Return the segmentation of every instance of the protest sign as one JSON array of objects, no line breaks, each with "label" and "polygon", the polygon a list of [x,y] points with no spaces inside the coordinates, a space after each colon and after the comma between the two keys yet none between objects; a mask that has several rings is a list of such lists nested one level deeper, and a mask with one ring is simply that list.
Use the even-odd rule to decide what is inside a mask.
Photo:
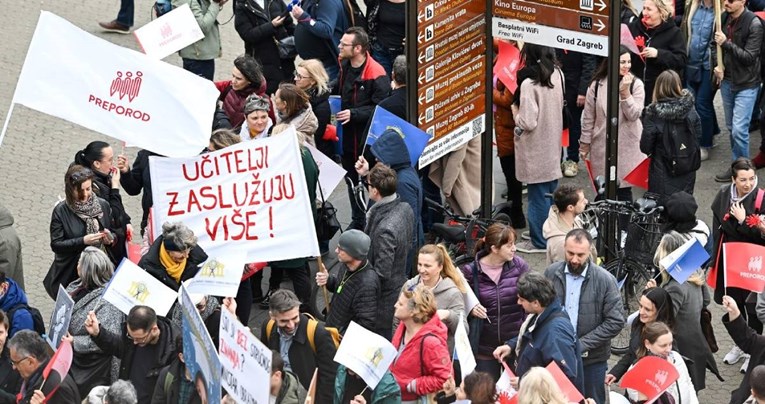
[{"label": "protest sign", "polygon": [[221,316],[220,327],[219,356],[222,367],[222,386],[237,403],[252,404],[269,402],[269,397],[272,356],[272,351],[250,333],[249,328],[241,324],[234,315],[230,314],[227,310],[221,310]]},{"label": "protest sign", "polygon": [[458,323],[454,338],[455,342],[455,355],[460,363],[462,378],[463,379],[475,369],[477,364],[471,347],[464,321],[464,314],[460,312],[460,319]]},{"label": "protest sign", "polygon": [[357,374],[373,390],[388,370],[390,365],[397,355],[397,350],[388,340],[368,330],[352,321],[349,326],[335,355],[334,361],[343,365]]},{"label": "protest sign", "polygon": [[765,253],[765,247],[755,244],[739,242],[727,242],[722,244],[723,254],[725,287],[737,287],[759,293],[765,289],[765,275],[762,264]]},{"label": "protest sign", "polygon": [[569,403],[578,403],[584,400],[584,396],[577,389],[566,375],[562,371],[556,361],[553,360],[546,368],[551,374],[559,387],[566,397]]},{"label": "protest sign", "polygon": [[[120,47],[86,32],[50,12],[42,11],[21,72],[12,101],[11,110],[16,103],[74,123],[161,155],[178,157],[196,155],[208,145],[216,103],[220,93],[212,82],[180,68],[127,48]],[[0,135],[1,142],[11,115],[10,111]]]},{"label": "protest sign", "polygon": [[218,151],[188,158],[175,158],[149,157],[153,195],[155,228],[160,229],[165,222],[181,221],[191,229],[198,238],[198,244],[207,251],[217,251],[220,255],[244,251],[247,262],[272,261],[320,255],[313,219],[314,201],[310,200],[294,126],[281,134],[253,142],[243,142]]},{"label": "protest sign", "polygon": [[409,153],[410,163],[413,167],[417,165],[424,149],[432,137],[432,136],[401,118],[379,106],[376,106],[370,123],[366,141],[366,145],[373,145],[380,136],[387,130],[394,130],[403,139]]},{"label": "protest sign", "polygon": [[177,293],[152,276],[132,262],[124,257],[105,290],[102,298],[112,304],[127,315],[132,307],[138,305],[145,305],[151,307],[160,316],[166,316],[177,297]]},{"label": "protest sign", "polygon": [[[328,198],[337,186],[343,179],[347,172],[333,160],[310,144],[306,143],[305,145],[311,153],[319,168],[319,177],[318,182],[325,199]],[[320,195],[318,191],[316,195]]]},{"label": "protest sign", "polygon": [[188,4],[184,4],[178,7],[134,31],[134,35],[138,43],[146,55],[156,59],[162,59],[204,38],[204,35],[197,22]]},{"label": "protest sign", "polygon": [[60,346],[62,337],[68,332],[74,302],[62,285],[59,285],[56,302],[50,317],[48,334],[46,337],[51,347],[55,350]]},{"label": "protest sign", "polygon": [[184,362],[196,386],[205,388],[198,388],[206,393],[207,397],[202,399],[201,403],[220,404],[221,398],[221,363],[210,336],[198,311],[192,302],[188,292],[182,284],[177,295],[182,317],[183,349]]},{"label": "protest sign", "polygon": [[513,44],[506,40],[498,39],[498,49],[497,60],[494,65],[493,72],[496,77],[504,84],[509,92],[515,94],[518,86],[517,79],[517,72],[521,66],[520,50]]},{"label": "protest sign", "polygon": [[237,295],[245,264],[247,264],[244,251],[230,251],[225,254],[218,253],[220,249],[212,251],[207,251],[208,260],[203,263],[195,276],[187,286],[188,293],[202,294],[214,296],[233,297]]},{"label": "protest sign", "polygon": [[678,283],[682,284],[708,260],[710,256],[704,248],[695,237],[692,237],[679,248],[669,254],[660,261],[660,267],[664,268],[670,276],[672,276]]},{"label": "protest sign", "polygon": [[634,367],[628,370],[623,376],[620,383],[620,388],[631,388],[641,393],[648,398],[644,401],[649,403],[656,399],[674,383],[678,379],[679,374],[674,365],[667,360],[656,356],[645,356],[637,361]]}]

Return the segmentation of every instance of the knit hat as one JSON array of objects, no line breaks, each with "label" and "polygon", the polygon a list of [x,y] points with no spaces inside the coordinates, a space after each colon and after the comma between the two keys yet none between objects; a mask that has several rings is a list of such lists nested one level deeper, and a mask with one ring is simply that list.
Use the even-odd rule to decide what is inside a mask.
[{"label": "knit hat", "polygon": [[337,248],[342,250],[354,258],[361,260],[366,259],[371,243],[369,236],[361,231],[353,229],[342,233],[339,238]]},{"label": "knit hat", "polygon": [[255,111],[264,111],[268,112],[270,109],[270,102],[268,98],[264,96],[260,96],[256,94],[252,94],[245,100],[244,113],[245,117]]},{"label": "knit hat", "polygon": [[667,220],[667,226],[665,226],[665,231],[670,230],[675,230],[682,233],[686,233],[695,227],[697,219],[696,214],[698,207],[697,203],[693,196],[684,191],[673,193],[668,197],[664,204],[664,208]]}]

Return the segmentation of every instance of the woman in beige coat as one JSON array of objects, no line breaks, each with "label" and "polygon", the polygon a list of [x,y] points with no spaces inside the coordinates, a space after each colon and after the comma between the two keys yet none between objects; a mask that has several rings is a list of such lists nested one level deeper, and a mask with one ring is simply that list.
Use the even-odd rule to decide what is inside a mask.
[{"label": "woman in beige coat", "polygon": [[553,48],[527,43],[521,52],[526,66],[518,72],[519,86],[519,106],[513,105],[512,110],[516,125],[514,141],[516,158],[515,163],[517,180],[528,184],[528,210],[527,215],[530,234],[530,239],[517,244],[517,251],[528,253],[546,253],[546,242],[542,230],[543,224],[547,217],[552,201],[544,195],[554,192],[558,185],[558,180],[562,175],[560,164],[563,119],[562,112],[564,100],[563,86],[564,82],[563,74],[555,65],[555,54]]},{"label": "woman in beige coat", "polygon": [[[642,81],[630,73],[631,65],[630,53],[626,47],[620,46],[620,65],[618,145],[617,174],[620,182],[616,199],[624,201],[632,201],[631,184],[624,182],[623,178],[645,159],[646,155],[641,152],[639,147],[642,130],[641,115],[644,107],[645,89]],[[585,158],[589,158],[594,176],[604,175],[606,162],[606,143],[607,75],[608,61],[604,60],[594,75],[593,80],[588,89],[582,119],[582,132],[580,140],[580,154]]]}]

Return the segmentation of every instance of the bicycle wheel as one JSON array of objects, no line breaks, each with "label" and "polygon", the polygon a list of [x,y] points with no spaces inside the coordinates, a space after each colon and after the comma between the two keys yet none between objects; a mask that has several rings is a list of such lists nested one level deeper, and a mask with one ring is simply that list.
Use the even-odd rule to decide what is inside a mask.
[{"label": "bicycle wheel", "polygon": [[[615,276],[620,289],[622,304],[622,308],[625,319],[631,314],[638,310],[639,306],[638,298],[642,293],[649,278],[649,276],[644,266],[637,262],[627,258],[622,258],[613,260],[606,264],[605,269]],[[631,323],[626,323],[617,336],[612,339],[611,346],[611,353],[618,355],[622,355],[628,351],[630,341],[631,327]]]},{"label": "bicycle wheel", "polygon": [[[309,307],[313,315],[319,320],[324,321],[326,318],[327,310],[327,301],[331,301],[333,294],[327,290],[326,301],[324,296],[323,288],[318,286],[314,281],[312,286]],[[335,256],[325,261],[325,266],[330,274],[338,275],[340,263]],[[316,271],[312,271],[312,279],[314,279]]]}]

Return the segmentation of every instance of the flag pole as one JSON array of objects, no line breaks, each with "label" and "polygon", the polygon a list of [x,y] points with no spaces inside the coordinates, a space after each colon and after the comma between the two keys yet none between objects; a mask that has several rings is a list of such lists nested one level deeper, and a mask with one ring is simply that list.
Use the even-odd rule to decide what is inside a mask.
[{"label": "flag pole", "polygon": [[[721,21],[721,11],[720,0],[713,0],[714,4],[714,20],[715,30],[718,32],[722,32]],[[716,57],[717,61],[717,65],[716,69],[719,69],[722,73],[724,70],[722,50],[721,45],[716,45],[717,54]]]},{"label": "flag pole", "polygon": [[[325,303],[326,311],[329,312],[330,308],[330,304],[328,296],[328,292],[325,284],[322,288],[323,295]],[[320,256],[318,257],[317,258],[318,268],[320,272],[328,273],[327,269],[326,268],[323,263],[322,257]]]}]

